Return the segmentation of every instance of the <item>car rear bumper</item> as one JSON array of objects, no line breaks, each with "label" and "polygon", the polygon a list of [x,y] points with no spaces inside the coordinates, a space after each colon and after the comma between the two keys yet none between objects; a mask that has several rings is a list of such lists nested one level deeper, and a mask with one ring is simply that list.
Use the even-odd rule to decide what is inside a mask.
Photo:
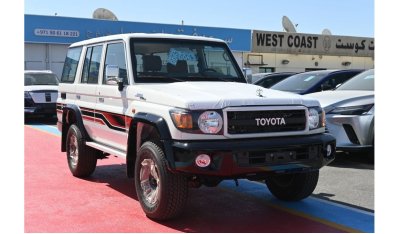
[{"label": "car rear bumper", "polygon": [[[334,160],[335,154],[335,138],[329,134],[324,133],[309,136],[287,137],[264,138],[232,140],[198,141],[172,141],[171,147],[170,151],[166,149],[167,157],[169,153],[173,155],[173,160],[170,161],[171,170],[192,175],[200,175],[226,177],[240,177],[244,178],[252,176],[256,174],[267,174],[273,172],[281,172],[285,173],[306,171],[319,169]],[[197,166],[195,162],[196,157],[201,154],[206,154],[210,156],[211,160],[211,164],[204,168]],[[327,147],[329,144],[332,148],[330,156],[327,155]]]}]

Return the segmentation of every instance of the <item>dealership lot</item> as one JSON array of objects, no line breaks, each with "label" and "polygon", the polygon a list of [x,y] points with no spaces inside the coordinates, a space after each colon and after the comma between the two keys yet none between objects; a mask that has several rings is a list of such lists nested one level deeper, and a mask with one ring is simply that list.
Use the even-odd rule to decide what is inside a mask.
[{"label": "dealership lot", "polygon": [[244,180],[239,181],[239,188],[231,181],[227,181],[215,188],[191,189],[188,207],[180,219],[167,222],[155,222],[146,218],[139,205],[133,186],[133,180],[126,178],[123,159],[112,157],[99,161],[95,173],[88,179],[84,180],[73,177],[69,172],[64,153],[60,152],[60,142],[59,133],[52,122],[44,123],[32,121],[25,124],[25,232],[196,232],[353,232],[357,231],[374,232],[374,165],[361,156],[339,155],[335,162],[321,170],[319,182],[313,196],[301,202],[285,203],[274,199],[263,184]]}]

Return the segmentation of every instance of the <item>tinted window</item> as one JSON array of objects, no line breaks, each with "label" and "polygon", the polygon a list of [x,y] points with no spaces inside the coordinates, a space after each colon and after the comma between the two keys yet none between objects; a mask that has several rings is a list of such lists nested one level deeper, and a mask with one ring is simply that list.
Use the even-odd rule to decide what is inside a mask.
[{"label": "tinted window", "polygon": [[286,91],[299,92],[304,91],[314,86],[315,85],[329,73],[325,72],[310,72],[308,73],[303,73],[291,76],[272,86],[271,88],[274,89]]},{"label": "tinted window", "polygon": [[124,84],[128,84],[127,73],[126,63],[124,45],[123,43],[116,43],[112,44],[109,44],[107,47],[106,53],[105,66],[103,74],[103,84],[107,83],[106,82],[106,76],[105,74],[107,65],[109,65],[118,66],[119,70],[119,78],[123,79],[124,83]]},{"label": "tinted window", "polygon": [[374,89],[374,71],[373,69],[361,73],[357,75],[350,79],[342,85],[337,88],[336,90],[369,90],[373,91]]},{"label": "tinted window", "polygon": [[82,47],[77,47],[79,48],[71,48],[68,50],[66,58],[64,64],[61,80],[61,82],[68,83],[72,83],[74,82],[77,69],[82,49]]},{"label": "tinted window", "polygon": [[34,85],[58,85],[58,79],[56,75],[55,74],[41,73],[31,73],[29,74],[25,74],[25,86]]},{"label": "tinted window", "polygon": [[275,76],[267,77],[257,83],[257,85],[259,85],[263,87],[268,88],[280,81],[286,78],[288,76],[282,75],[279,75]]},{"label": "tinted window", "polygon": [[331,74],[327,80],[323,83],[324,89],[325,90],[329,89],[333,89],[338,85],[343,83],[355,75],[359,73],[357,72],[343,72],[341,73]]},{"label": "tinted window", "polygon": [[81,83],[89,83],[94,84],[98,83],[100,64],[102,49],[102,45],[98,46],[90,47],[88,47],[86,52],[84,65],[83,67]]}]

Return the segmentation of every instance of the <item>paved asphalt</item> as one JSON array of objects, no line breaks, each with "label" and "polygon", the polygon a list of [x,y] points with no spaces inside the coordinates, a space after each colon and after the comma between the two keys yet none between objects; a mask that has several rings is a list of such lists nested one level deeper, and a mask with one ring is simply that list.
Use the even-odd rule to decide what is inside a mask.
[{"label": "paved asphalt", "polygon": [[320,170],[320,176],[318,185],[313,194],[317,197],[332,201],[334,201],[359,208],[363,208],[370,211],[374,210],[374,163],[368,161],[364,155],[360,155],[339,153],[334,162]]}]

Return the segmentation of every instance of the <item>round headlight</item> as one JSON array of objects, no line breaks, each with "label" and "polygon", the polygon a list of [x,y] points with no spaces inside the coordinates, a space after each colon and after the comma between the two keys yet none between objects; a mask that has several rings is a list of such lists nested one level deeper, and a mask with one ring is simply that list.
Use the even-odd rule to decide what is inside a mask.
[{"label": "round headlight", "polygon": [[310,129],[314,129],[318,127],[319,123],[319,117],[318,110],[311,108],[309,110],[309,119],[308,117],[309,127]]},{"label": "round headlight", "polygon": [[198,121],[198,125],[200,129],[203,133],[215,134],[219,132],[221,130],[223,121],[221,115],[215,111],[204,111],[199,117]]}]

